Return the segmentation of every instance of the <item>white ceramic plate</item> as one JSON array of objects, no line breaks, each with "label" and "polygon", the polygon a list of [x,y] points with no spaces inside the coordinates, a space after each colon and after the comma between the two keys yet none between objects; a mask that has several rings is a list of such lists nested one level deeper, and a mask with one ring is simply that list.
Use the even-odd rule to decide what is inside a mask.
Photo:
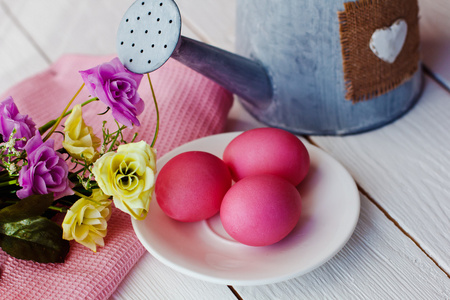
[{"label": "white ceramic plate", "polygon": [[[152,200],[147,218],[143,221],[133,220],[133,227],[140,241],[151,254],[166,265],[184,274],[210,282],[231,285],[256,285],[274,283],[302,275],[322,265],[342,249],[352,234],[359,218],[360,204],[359,192],[354,181],[347,171],[334,159],[320,149],[305,142],[311,158],[311,167],[308,175],[298,188],[302,196],[302,211],[300,220],[296,227],[285,239],[271,246],[259,247],[246,246],[235,241],[224,231],[218,215],[208,220],[191,223],[184,223],[173,220],[166,216],[159,207],[156,198]],[[173,157],[183,152],[195,150],[209,152],[221,158],[227,144],[241,132],[235,132],[211,136],[193,141],[171,151],[158,160],[157,165],[159,170]]]}]

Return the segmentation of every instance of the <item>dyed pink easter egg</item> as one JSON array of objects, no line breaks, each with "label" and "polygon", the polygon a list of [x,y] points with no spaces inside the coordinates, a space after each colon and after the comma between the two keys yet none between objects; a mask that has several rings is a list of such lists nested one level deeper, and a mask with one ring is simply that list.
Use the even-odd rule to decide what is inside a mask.
[{"label": "dyed pink easter egg", "polygon": [[223,157],[224,162],[228,165],[231,171],[233,179],[236,181],[248,176],[260,174],[270,174],[280,176],[297,185],[305,178],[308,172],[310,164],[310,160],[308,152],[304,144],[293,134],[284,130],[275,128],[258,128],[243,132],[231,141],[224,150]]},{"label": "dyed pink easter egg", "polygon": [[223,227],[228,234],[237,241],[250,246],[265,246],[273,244],[281,240],[289,234],[297,224],[300,217],[301,209],[301,197],[298,191],[294,185],[285,179],[274,175],[265,174],[245,177],[230,188],[223,199],[220,211],[220,216]]},{"label": "dyed pink easter egg", "polygon": [[222,201],[224,196],[230,187],[232,181],[230,173],[224,162],[219,158],[209,153],[200,151],[192,151],[180,154],[174,157],[165,164],[160,171],[157,177],[155,185],[155,191],[157,202],[165,214],[176,220],[186,222],[193,222],[209,218],[218,213]]}]

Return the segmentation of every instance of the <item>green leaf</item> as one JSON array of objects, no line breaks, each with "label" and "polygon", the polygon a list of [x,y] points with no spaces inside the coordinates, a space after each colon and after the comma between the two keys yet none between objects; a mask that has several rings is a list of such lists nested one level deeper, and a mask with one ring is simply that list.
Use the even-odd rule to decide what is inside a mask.
[{"label": "green leaf", "polygon": [[19,259],[31,260],[43,263],[54,263],[63,262],[69,250],[69,242],[62,239],[62,228],[52,221],[46,218],[38,216],[34,216],[29,218],[14,222],[0,224],[0,247],[7,253]]},{"label": "green leaf", "polygon": [[48,194],[46,195],[33,195],[29,197],[22,199],[15,204],[6,207],[0,210],[0,224],[3,223],[15,222],[32,217],[42,215],[46,210],[53,202],[53,194]]}]

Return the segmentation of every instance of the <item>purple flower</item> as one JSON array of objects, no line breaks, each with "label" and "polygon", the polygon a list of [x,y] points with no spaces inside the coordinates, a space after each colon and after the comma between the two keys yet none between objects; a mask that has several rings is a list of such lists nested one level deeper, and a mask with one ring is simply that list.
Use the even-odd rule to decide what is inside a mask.
[{"label": "purple flower", "polygon": [[0,133],[2,136],[4,141],[8,141],[13,130],[16,129],[16,134],[15,132],[14,138],[26,138],[26,141],[19,141],[16,143],[16,147],[18,150],[22,150],[29,139],[33,136],[35,131],[36,131],[35,124],[27,115],[21,115],[18,110],[17,106],[16,106],[12,97],[9,97],[0,103]]},{"label": "purple flower", "polygon": [[142,78],[142,74],[136,74],[129,71],[124,67],[118,58],[115,58],[109,62],[84,71],[79,71],[90,93],[111,108],[114,118],[120,123],[130,127],[133,125],[140,126],[140,121],[136,118],[144,109],[144,103],[137,92],[138,87]]},{"label": "purple flower", "polygon": [[68,178],[68,166],[65,162],[61,154],[54,150],[54,139],[49,139],[44,143],[41,136],[37,130],[35,136],[31,138],[25,146],[28,160],[28,165],[23,166],[19,173],[19,184],[23,188],[17,192],[17,196],[22,199],[35,194],[43,194],[54,193],[55,199],[68,195],[74,194],[71,188],[71,183]]}]

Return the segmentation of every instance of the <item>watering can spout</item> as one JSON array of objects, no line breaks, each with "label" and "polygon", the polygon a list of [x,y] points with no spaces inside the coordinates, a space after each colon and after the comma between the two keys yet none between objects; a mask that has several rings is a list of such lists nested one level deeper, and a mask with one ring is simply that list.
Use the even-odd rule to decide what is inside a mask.
[{"label": "watering can spout", "polygon": [[250,104],[256,106],[264,106],[270,103],[272,96],[272,85],[269,77],[264,67],[260,63],[209,45],[181,36],[179,43],[172,55],[172,57],[190,68],[202,74],[216,82],[231,92],[237,95]]},{"label": "watering can spout", "polygon": [[174,1],[148,1],[136,1],[126,12],[119,26],[117,37],[117,48],[120,61],[131,71],[142,74],[151,72],[160,67],[171,57],[211,79],[231,92],[237,95],[249,105],[259,107],[264,107],[272,100],[272,85],[264,67],[257,62],[212,46],[181,36],[181,18],[178,7]]}]

